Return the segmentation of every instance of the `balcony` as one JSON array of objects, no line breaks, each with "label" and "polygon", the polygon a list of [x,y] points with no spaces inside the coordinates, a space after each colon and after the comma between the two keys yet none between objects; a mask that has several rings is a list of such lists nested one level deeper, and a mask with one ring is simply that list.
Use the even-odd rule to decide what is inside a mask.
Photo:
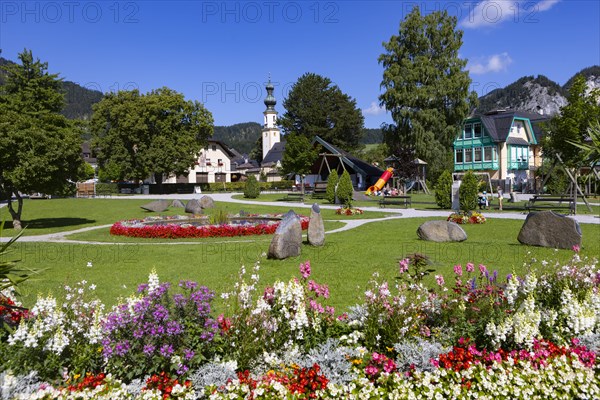
[{"label": "balcony", "polygon": [[507,167],[507,169],[512,170],[528,170],[529,168],[529,162],[527,161],[509,161]]},{"label": "balcony", "polygon": [[484,161],[480,162],[476,162],[456,163],[454,165],[454,171],[475,170],[498,170],[499,166],[497,161]]}]

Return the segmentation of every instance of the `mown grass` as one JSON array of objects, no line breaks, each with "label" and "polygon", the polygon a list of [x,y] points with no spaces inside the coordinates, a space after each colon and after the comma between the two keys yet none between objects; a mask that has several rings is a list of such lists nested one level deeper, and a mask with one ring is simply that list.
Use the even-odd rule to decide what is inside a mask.
[{"label": "mown grass", "polygon": [[[462,243],[436,244],[419,240],[416,234],[417,228],[426,218],[388,220],[370,223],[351,230],[327,235],[325,247],[315,248],[305,244],[300,257],[280,261],[263,258],[271,239],[270,235],[262,236],[164,244],[145,241],[119,245],[92,245],[41,243],[18,243],[12,257],[21,259],[22,266],[33,268],[48,268],[35,278],[22,286],[24,305],[32,306],[37,293],[57,292],[62,285],[74,283],[84,279],[97,285],[97,295],[108,304],[114,304],[118,298],[131,295],[139,283],[145,282],[150,271],[155,268],[162,280],[176,283],[181,279],[195,280],[220,293],[230,290],[236,279],[240,266],[244,265],[249,269],[259,259],[261,263],[261,284],[266,285],[277,279],[286,280],[298,275],[298,264],[307,260],[311,261],[314,280],[330,285],[331,295],[330,304],[342,310],[359,301],[372,274],[377,271],[383,278],[393,281],[398,274],[398,260],[410,253],[418,252],[430,256],[437,274],[444,275],[447,281],[453,279],[452,265],[465,262],[483,263],[491,270],[498,270],[501,277],[513,272],[524,274],[528,268],[523,264],[533,258],[539,260],[560,258],[563,262],[572,256],[572,251],[521,246],[516,239],[523,221],[489,218],[486,224],[465,226],[469,239]],[[582,224],[583,238],[582,256],[598,257],[600,253],[600,225]],[[219,310],[223,304],[218,296],[214,303]],[[425,281],[429,284],[434,284],[430,275]],[[93,267],[86,266],[89,261]]]},{"label": "mown grass", "polygon": [[[127,219],[137,219],[156,214],[144,210],[139,207],[148,203],[152,200],[132,199],[105,199],[67,198],[69,199],[24,200],[22,219],[23,225],[26,229],[23,235],[27,236],[69,231],[92,226],[111,224],[117,221]],[[234,203],[216,202],[216,208],[225,210],[231,213],[236,213],[242,210],[249,212],[262,214],[273,213],[285,213],[291,208],[284,205],[277,207]],[[3,235],[12,236],[16,233],[12,227],[11,218],[7,208],[3,206],[0,210],[0,220],[5,219],[6,223]],[[334,210],[323,209],[322,212],[324,219],[338,220],[348,217],[336,215]],[[183,209],[171,208],[159,214],[168,215],[184,214]],[[374,212],[367,213],[357,218],[377,218],[385,216],[385,213]],[[299,214],[309,215],[310,208],[290,207]]]}]

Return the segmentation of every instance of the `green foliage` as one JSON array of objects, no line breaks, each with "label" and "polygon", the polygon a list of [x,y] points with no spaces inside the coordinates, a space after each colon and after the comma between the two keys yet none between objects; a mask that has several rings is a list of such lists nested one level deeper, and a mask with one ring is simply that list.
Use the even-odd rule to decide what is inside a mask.
[{"label": "green foliage", "polygon": [[[245,123],[240,123],[229,126],[215,126],[214,129],[213,139],[225,142],[229,147],[234,149],[243,154],[247,154],[251,152],[256,142],[260,141],[261,144],[260,149],[262,155],[262,139],[261,135],[262,131],[262,127],[259,123],[253,122],[247,122]],[[257,158],[251,157],[253,159]]]},{"label": "green foliage", "polygon": [[142,180],[153,174],[157,183],[161,183],[164,176],[173,174],[182,175],[193,166],[202,147],[213,131],[213,115],[197,101],[186,101],[182,94],[168,88],[164,87],[142,95],[138,90],[128,91],[107,94],[103,100],[94,106],[94,113],[90,125],[94,138],[93,147],[98,149],[98,158],[101,168],[107,173],[106,177],[119,180]]},{"label": "green foliage", "polygon": [[468,92],[471,80],[466,69],[466,60],[459,58],[459,52],[462,45],[462,31],[456,29],[457,19],[448,15],[447,11],[436,11],[423,16],[416,5],[401,23],[398,35],[394,35],[384,46],[386,52],[378,58],[384,69],[381,86],[385,92],[379,97],[380,102],[391,113],[394,123],[383,128],[385,140],[393,149],[398,142],[404,146],[414,146],[416,152],[415,156],[428,162],[429,174],[435,178],[444,170],[452,167],[451,147],[462,121],[478,101],[475,92]]},{"label": "green foliage", "polygon": [[464,176],[461,184],[459,190],[459,195],[460,209],[466,213],[475,210],[477,206],[478,198],[478,192],[479,182],[476,176],[472,171],[468,171]]},{"label": "green foliage", "polygon": [[22,200],[21,193],[27,194],[38,192],[46,194],[63,194],[72,190],[72,183],[80,180],[83,170],[81,152],[81,132],[77,125],[60,114],[64,104],[64,95],[61,91],[61,81],[56,74],[49,74],[47,64],[33,58],[32,52],[26,50],[18,56],[22,64],[9,64],[4,66],[7,75],[5,83],[0,89],[0,199],[10,199],[13,195],[17,200],[17,206],[15,210],[12,200],[8,202],[8,208],[13,220],[13,226],[18,229],[21,227]]},{"label": "green foliage", "polygon": [[[7,258],[13,251],[12,247],[23,233],[23,230],[8,241],[0,244],[0,292],[10,288],[13,292],[18,293],[18,285],[30,278],[35,274],[39,273],[41,271],[24,268],[19,268],[16,261],[12,261]],[[3,237],[4,221],[0,222],[0,237]]]},{"label": "green foliage", "polygon": [[584,144],[589,129],[592,123],[600,120],[600,90],[594,90],[588,95],[586,95],[587,86],[585,78],[580,75],[574,79],[569,91],[568,100],[568,104],[561,108],[561,112],[555,116],[545,126],[547,133],[542,142],[544,154],[551,157],[554,155],[559,154],[566,165],[570,167],[576,167],[581,165],[589,157],[588,153],[582,151],[577,147],[571,144]]},{"label": "green foliage", "polygon": [[313,147],[309,139],[305,136],[300,134],[290,133],[285,136],[286,142],[285,151],[282,160],[282,172],[284,175],[291,174],[297,174],[302,175],[310,173],[312,167],[318,156],[317,152]]},{"label": "green foliage", "polygon": [[371,145],[362,150],[357,153],[357,157],[371,164],[375,164],[383,168],[385,164],[384,160],[388,157],[391,153],[388,146],[384,142],[376,145]]},{"label": "green foliage", "polygon": [[452,188],[453,180],[451,174],[448,170],[445,170],[440,176],[437,181],[435,188],[435,199],[438,206],[443,209],[450,209],[452,206]]},{"label": "green foliage", "polygon": [[118,185],[115,183],[96,183],[96,194],[102,195],[111,194],[118,194]]},{"label": "green foliage", "polygon": [[578,143],[570,141],[566,141],[570,144],[578,148],[584,152],[584,160],[590,164],[588,165],[595,165],[600,164],[600,119],[595,121],[591,121],[591,124],[588,128],[588,135],[590,139],[588,143]]},{"label": "green foliage", "polygon": [[258,198],[260,194],[260,187],[254,175],[249,175],[247,180],[245,184],[244,193],[244,197],[247,198],[252,198],[250,199]]},{"label": "green foliage", "polygon": [[336,170],[330,172],[330,174],[327,181],[326,196],[327,201],[332,204],[335,204],[336,194],[336,187],[338,184],[339,180],[339,176]]},{"label": "green foliage", "polygon": [[93,179],[95,175],[95,171],[94,167],[90,164],[86,162],[82,164],[83,171],[79,174],[82,176],[82,179]]},{"label": "green foliage", "polygon": [[347,170],[344,170],[340,178],[337,189],[337,196],[339,200],[345,207],[349,208],[352,206],[353,196],[353,188],[351,178]]},{"label": "green foliage", "polygon": [[222,209],[215,209],[209,216],[209,221],[211,225],[218,225],[227,224],[229,221],[229,217],[228,212]]},{"label": "green foliage", "polygon": [[345,94],[328,78],[312,73],[306,73],[293,85],[287,97],[283,103],[286,111],[278,122],[286,134],[293,133],[304,136],[311,140],[316,134],[326,141],[347,151],[358,149],[363,133],[364,119],[360,110],[356,104],[356,100]]}]

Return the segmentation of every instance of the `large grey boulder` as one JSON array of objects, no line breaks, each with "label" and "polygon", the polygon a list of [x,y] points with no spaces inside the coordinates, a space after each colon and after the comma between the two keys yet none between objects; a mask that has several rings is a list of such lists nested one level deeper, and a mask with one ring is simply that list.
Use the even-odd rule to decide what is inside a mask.
[{"label": "large grey boulder", "polygon": [[300,220],[296,213],[291,209],[283,218],[278,227],[269,246],[268,254],[268,258],[275,259],[286,259],[286,258],[299,256],[301,252],[302,236],[302,229]]},{"label": "large grey boulder", "polygon": [[518,235],[518,241],[523,244],[544,247],[564,249],[572,249],[575,245],[580,246],[582,239],[582,233],[578,222],[572,218],[549,211],[544,211],[540,212],[533,212],[528,215]]},{"label": "large grey boulder", "polygon": [[314,203],[311,209],[311,212],[309,220],[308,232],[307,235],[309,244],[315,246],[323,246],[325,241],[325,232],[324,223],[320,212],[320,208],[318,204]]},{"label": "large grey boulder", "polygon": [[176,208],[185,208],[185,204],[180,200],[178,199],[172,200],[171,207]]},{"label": "large grey boulder", "polygon": [[192,199],[187,202],[187,203],[185,207],[185,211],[186,213],[197,214],[202,214],[202,209],[200,201],[197,199]]},{"label": "large grey boulder", "polygon": [[428,221],[420,225],[417,230],[417,234],[422,240],[438,242],[461,242],[466,240],[467,236],[464,230],[459,225],[454,222],[446,221]]},{"label": "large grey boulder", "polygon": [[200,204],[203,209],[210,208],[214,208],[214,201],[212,197],[204,195],[200,200]]},{"label": "large grey boulder", "polygon": [[145,210],[153,212],[162,212],[168,209],[168,208],[170,204],[168,200],[157,200],[140,206],[140,207]]}]

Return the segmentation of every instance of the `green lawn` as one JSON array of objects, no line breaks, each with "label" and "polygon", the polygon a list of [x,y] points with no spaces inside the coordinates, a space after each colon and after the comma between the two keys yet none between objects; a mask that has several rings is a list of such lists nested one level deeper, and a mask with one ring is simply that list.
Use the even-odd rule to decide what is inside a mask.
[{"label": "green lawn", "polygon": [[[142,204],[148,204],[151,200],[68,198],[70,199],[24,200],[22,219],[24,227],[26,225],[25,235],[37,235],[68,231],[93,226],[111,224],[119,220],[141,218],[155,214],[139,208]],[[254,213],[286,213],[290,208],[285,206],[279,207],[247,205],[232,203],[216,202],[216,208],[222,209],[234,214],[242,210]],[[15,232],[12,228],[11,218],[7,208],[3,206],[0,210],[0,221],[5,218],[6,224],[3,234],[7,236],[13,236]],[[323,218],[336,220],[348,217],[335,215],[334,210],[322,210]],[[373,212],[364,214],[358,218],[379,218],[385,216],[385,213]],[[172,208],[160,214],[167,215],[184,214],[183,209]],[[298,207],[293,209],[298,213],[309,215],[310,209]]]},{"label": "green lawn", "polygon": [[[261,259],[261,282],[266,285],[277,279],[286,280],[297,275],[298,263],[311,260],[314,280],[329,284],[332,293],[331,304],[342,309],[357,302],[364,291],[365,285],[374,272],[379,272],[384,278],[393,280],[397,273],[399,259],[410,253],[418,252],[426,254],[432,259],[436,272],[452,280],[452,266],[458,263],[472,262],[486,264],[490,270],[497,269],[502,277],[511,272],[525,273],[524,261],[534,258],[538,260],[560,258],[565,261],[573,252],[523,246],[515,240],[523,221],[490,219],[485,225],[464,226],[470,238],[464,243],[438,244],[417,240],[416,228],[427,219],[400,219],[370,223],[352,230],[327,235],[325,247],[317,249],[304,244],[301,257],[282,261],[268,260],[261,256],[267,251],[271,236],[263,236],[171,242],[176,244],[162,244],[148,240],[131,241],[127,244],[88,245],[41,243],[18,243],[11,258],[20,258],[23,266],[31,268],[47,268],[42,274],[22,287],[24,305],[32,306],[37,293],[57,292],[61,285],[74,283],[84,279],[97,285],[99,298],[111,305],[119,298],[130,295],[138,284],[146,281],[148,274],[154,267],[162,280],[176,282],[181,279],[196,280],[219,293],[230,289],[241,265],[252,266],[256,260]],[[600,253],[600,226],[581,224],[584,236],[582,254],[597,257]],[[222,303],[218,297],[216,303],[217,309]],[[93,267],[86,266],[89,261]]]}]

